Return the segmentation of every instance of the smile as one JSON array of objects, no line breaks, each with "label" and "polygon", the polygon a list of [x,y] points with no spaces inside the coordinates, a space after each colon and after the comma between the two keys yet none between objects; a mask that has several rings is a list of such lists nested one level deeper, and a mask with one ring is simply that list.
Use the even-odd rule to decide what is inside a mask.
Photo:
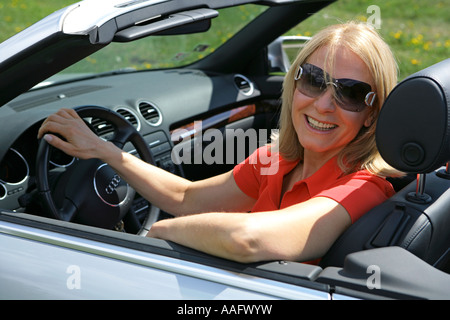
[{"label": "smile", "polygon": [[315,119],[308,116],[306,116],[307,121],[310,126],[314,129],[322,131],[328,131],[334,129],[339,126],[333,124],[325,123],[319,121]]}]

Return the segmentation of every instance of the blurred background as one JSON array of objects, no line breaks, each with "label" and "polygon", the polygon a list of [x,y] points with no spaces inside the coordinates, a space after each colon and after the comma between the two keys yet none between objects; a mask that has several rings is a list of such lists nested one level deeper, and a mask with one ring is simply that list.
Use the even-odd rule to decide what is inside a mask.
[{"label": "blurred background", "polygon": [[[311,36],[320,29],[328,25],[351,20],[365,21],[375,26],[386,41],[391,47],[397,59],[400,71],[399,80],[417,71],[450,57],[450,5],[449,0],[340,0],[314,15],[289,32],[288,35],[296,35]],[[0,42],[1,42],[49,14],[76,1],[70,0],[35,1],[25,0],[0,0]]]}]

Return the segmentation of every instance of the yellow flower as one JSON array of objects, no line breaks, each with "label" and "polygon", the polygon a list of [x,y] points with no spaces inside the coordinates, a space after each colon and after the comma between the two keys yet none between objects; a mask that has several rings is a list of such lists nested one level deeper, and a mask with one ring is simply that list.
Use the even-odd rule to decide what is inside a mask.
[{"label": "yellow flower", "polygon": [[360,15],[356,18],[360,21],[363,22],[367,22],[367,17],[364,15]]},{"label": "yellow flower", "polygon": [[400,39],[401,35],[402,37],[403,32],[401,30],[399,31],[398,31],[395,33],[393,35],[395,39]]},{"label": "yellow flower", "polygon": [[412,59],[410,60],[411,64],[416,65],[420,64],[420,61],[416,59]]},{"label": "yellow flower", "polygon": [[433,42],[429,41],[427,42],[423,45],[423,49],[427,51],[431,49],[430,48],[432,43]]},{"label": "yellow flower", "polygon": [[420,34],[416,37],[411,39],[411,43],[415,45],[418,45],[423,43],[423,35]]}]

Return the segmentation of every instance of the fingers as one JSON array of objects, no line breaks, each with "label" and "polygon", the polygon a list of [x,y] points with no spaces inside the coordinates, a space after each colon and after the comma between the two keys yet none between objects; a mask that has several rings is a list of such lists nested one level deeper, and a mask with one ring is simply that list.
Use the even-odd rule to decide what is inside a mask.
[{"label": "fingers", "polygon": [[52,134],[47,134],[49,133],[45,134],[44,133],[43,139],[49,143],[51,145],[61,150],[67,154],[72,154],[71,145],[58,137]]},{"label": "fingers", "polygon": [[40,128],[38,132],[38,139],[42,138],[45,133],[50,132],[57,133],[63,136],[67,127],[72,125],[71,122],[74,121],[78,121],[78,120],[82,121],[81,119],[75,111],[71,109],[62,109],[57,112],[49,116],[43,123]]},{"label": "fingers", "polygon": [[43,123],[38,131],[38,139],[43,138],[51,145],[61,150],[67,154],[80,158],[85,159],[96,157],[96,153],[100,139],[92,132],[74,110],[70,109],[62,109],[57,112],[49,116]]}]

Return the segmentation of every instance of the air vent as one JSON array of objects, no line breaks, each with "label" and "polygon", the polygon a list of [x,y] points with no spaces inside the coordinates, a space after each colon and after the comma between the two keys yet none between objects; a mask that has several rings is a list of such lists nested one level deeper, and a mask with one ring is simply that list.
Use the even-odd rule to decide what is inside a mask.
[{"label": "air vent", "polygon": [[152,104],[148,102],[140,102],[138,106],[138,108],[140,112],[143,117],[147,122],[148,123],[153,126],[157,126],[161,124],[162,122],[162,117],[161,113],[157,107]]},{"label": "air vent", "polygon": [[252,83],[249,79],[242,75],[235,75],[234,80],[236,86],[239,91],[243,94],[247,96],[249,96],[253,94],[253,92],[254,88]]},{"label": "air vent", "polygon": [[92,118],[91,123],[91,125],[94,129],[97,135],[98,135],[103,138],[108,139],[110,134],[112,134],[114,130],[113,126],[105,120],[97,118]]},{"label": "air vent", "polygon": [[121,115],[129,122],[139,131],[140,129],[140,123],[137,117],[134,113],[129,110],[125,108],[120,107],[115,110],[115,111]]}]

